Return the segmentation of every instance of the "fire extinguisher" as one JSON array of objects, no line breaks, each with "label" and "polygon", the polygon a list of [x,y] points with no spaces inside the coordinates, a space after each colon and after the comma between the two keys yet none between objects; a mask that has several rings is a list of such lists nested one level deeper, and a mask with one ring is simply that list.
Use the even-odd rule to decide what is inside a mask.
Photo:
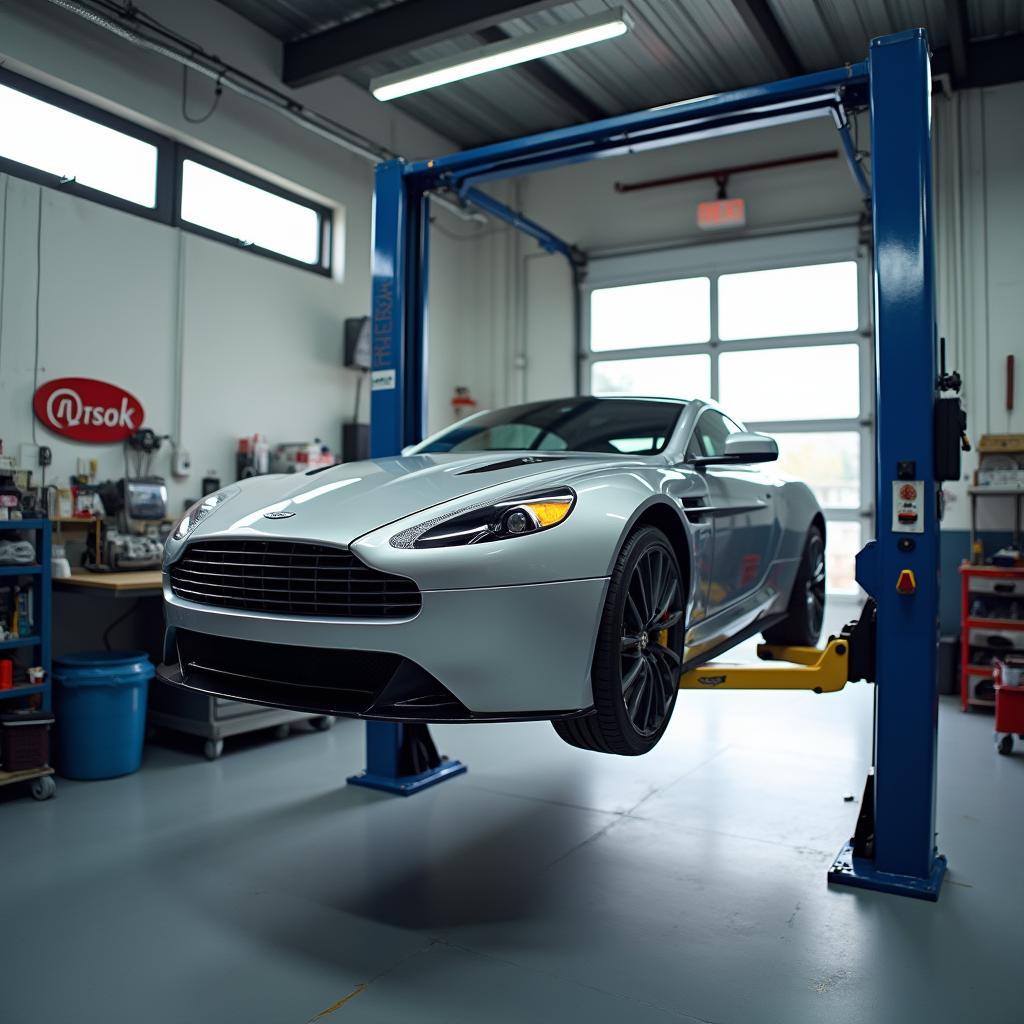
[{"label": "fire extinguisher", "polygon": [[455,420],[461,419],[469,415],[477,409],[477,402],[472,396],[468,387],[456,386],[451,400],[451,404]]}]

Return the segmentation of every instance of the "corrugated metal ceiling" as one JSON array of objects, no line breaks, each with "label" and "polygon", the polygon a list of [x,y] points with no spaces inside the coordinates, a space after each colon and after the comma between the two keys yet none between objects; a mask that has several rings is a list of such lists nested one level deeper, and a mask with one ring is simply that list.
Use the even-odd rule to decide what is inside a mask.
[{"label": "corrugated metal ceiling", "polygon": [[[635,29],[623,37],[546,59],[546,63],[569,85],[611,115],[787,76],[780,56],[761,45],[731,0],[626,0],[635,18]],[[524,66],[453,84],[397,101],[402,110],[462,145],[471,146],[586,120],[571,98],[539,83]],[[863,59],[869,38],[911,27],[925,26],[935,49],[948,45],[945,0],[767,0],[781,30],[803,68],[810,71]],[[399,0],[219,0],[227,6],[284,41],[292,41],[403,2]],[[365,87],[374,76],[465,51],[481,44],[477,36],[463,34],[345,70],[348,78]],[[968,0],[968,33],[971,39],[1024,32],[1024,4],[1016,0]],[[514,37],[622,6],[622,0],[574,0],[498,25]]]}]

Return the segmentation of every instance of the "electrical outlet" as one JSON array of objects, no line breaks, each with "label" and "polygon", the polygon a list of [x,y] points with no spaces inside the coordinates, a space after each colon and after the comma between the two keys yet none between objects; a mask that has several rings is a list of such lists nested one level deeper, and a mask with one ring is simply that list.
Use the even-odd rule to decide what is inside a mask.
[{"label": "electrical outlet", "polygon": [[191,467],[191,458],[190,453],[186,450],[180,448],[175,450],[172,463],[172,471],[174,476],[180,478],[185,478],[190,475]]},{"label": "electrical outlet", "polygon": [[23,443],[19,445],[18,454],[18,464],[20,469],[32,470],[36,469],[40,464],[39,460],[40,452],[39,446],[27,443]]}]

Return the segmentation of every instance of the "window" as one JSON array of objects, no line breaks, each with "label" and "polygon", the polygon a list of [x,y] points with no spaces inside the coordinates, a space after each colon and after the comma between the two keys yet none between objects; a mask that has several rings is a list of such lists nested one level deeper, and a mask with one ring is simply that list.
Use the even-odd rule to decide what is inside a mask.
[{"label": "window", "polygon": [[776,421],[857,418],[860,413],[860,354],[857,344],[724,351],[719,358],[720,385],[719,400],[724,407],[745,421]]},{"label": "window", "polygon": [[596,395],[634,395],[641,396],[697,399],[710,397],[710,357],[706,355],[687,355],[616,360],[604,360],[592,363],[591,392]]},{"label": "window", "polygon": [[331,273],[333,211],[229,165],[183,147],[158,134],[26,78],[0,69],[0,171],[205,235],[326,275]]},{"label": "window", "polygon": [[857,265],[854,261],[784,268],[723,275],[718,279],[718,335],[722,341],[856,331],[858,325]]},{"label": "window", "polygon": [[307,265],[320,264],[322,252],[322,213],[315,208],[280,194],[264,184],[255,184],[237,171],[214,167],[207,161],[185,158],[181,164],[180,218],[186,223]]},{"label": "window", "polygon": [[0,158],[18,165],[4,168],[17,175],[78,193],[88,190],[140,208],[155,210],[158,200],[158,144],[140,138],[144,133],[140,128],[135,135],[109,125],[121,121],[74,101],[67,101],[68,107],[49,101],[66,99],[53,91],[31,83],[23,90],[6,83],[24,81],[5,73],[0,81]]},{"label": "window", "polygon": [[725,443],[728,436],[740,432],[739,427],[723,414],[710,408],[702,414],[697,423],[687,451],[687,457],[717,456],[725,454]]},{"label": "window", "polygon": [[706,276],[688,279],[663,281],[594,290],[591,294],[591,348],[595,351],[609,351],[707,342],[710,338],[710,280]]},{"label": "window", "polygon": [[623,454],[654,454],[664,448],[667,438],[663,435],[660,436],[650,436],[615,438],[609,440],[608,442],[614,450]]},{"label": "window", "polygon": [[661,451],[672,433],[684,407],[682,403],[639,400],[599,402],[588,396],[577,399],[539,402],[483,413],[455,424],[415,449],[417,453],[520,450],[543,451],[578,451],[653,455]]},{"label": "window", "polygon": [[537,443],[540,448],[560,450],[565,449],[565,442],[553,435],[542,437],[543,432],[540,427],[526,423],[498,423],[492,426],[472,432],[460,431],[463,436],[459,439],[453,449],[461,452],[529,449]]}]

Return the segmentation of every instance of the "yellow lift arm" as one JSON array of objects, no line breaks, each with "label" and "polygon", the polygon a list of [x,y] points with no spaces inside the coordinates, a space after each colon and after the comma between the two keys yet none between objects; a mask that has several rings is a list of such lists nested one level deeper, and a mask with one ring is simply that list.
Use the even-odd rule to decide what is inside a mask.
[{"label": "yellow lift arm", "polygon": [[821,693],[831,693],[841,691],[848,682],[862,679],[873,680],[875,607],[871,600],[865,606],[860,619],[847,625],[838,637],[832,637],[824,648],[762,644],[757,647],[758,658],[781,663],[769,665],[735,665],[712,663],[684,672],[680,679],[680,689],[805,690]]},{"label": "yellow lift arm", "polygon": [[710,688],[760,690],[811,690],[818,693],[835,692],[843,689],[847,683],[848,643],[840,639],[832,639],[824,648],[759,645],[758,656],[763,659],[788,663],[775,665],[734,665],[711,663],[684,673],[680,680],[680,689],[705,689]]}]

